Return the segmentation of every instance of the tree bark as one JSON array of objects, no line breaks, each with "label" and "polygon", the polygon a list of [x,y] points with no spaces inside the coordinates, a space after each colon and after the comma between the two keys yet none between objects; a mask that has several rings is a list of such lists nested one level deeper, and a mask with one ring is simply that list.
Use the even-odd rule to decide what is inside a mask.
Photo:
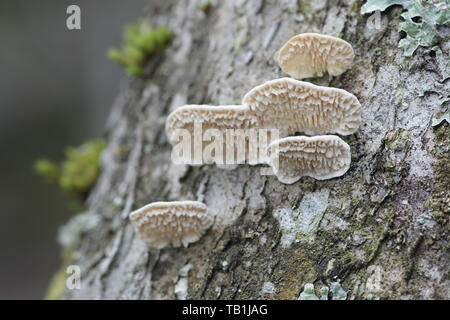
[{"label": "tree bark", "polygon": [[[153,25],[166,25],[174,32],[175,38],[162,57],[148,62],[148,79],[127,78],[112,109],[108,125],[108,147],[103,156],[103,172],[88,201],[88,208],[102,218],[96,228],[83,234],[71,262],[81,267],[82,285],[81,290],[66,290],[63,297],[71,299],[297,299],[306,283],[314,283],[316,289],[338,280],[348,292],[348,299],[446,299],[450,299],[448,230],[449,194],[449,131],[447,122],[432,128],[431,121],[442,109],[436,93],[418,94],[426,88],[448,91],[448,82],[440,82],[442,73],[431,48],[419,48],[411,58],[406,58],[398,47],[401,7],[393,7],[382,14],[382,29],[370,30],[366,25],[368,16],[361,16],[359,1],[273,1],[265,0],[216,1],[207,15],[197,8],[197,1],[154,0],[150,2],[146,13]],[[291,36],[304,32],[316,32],[340,36],[353,45],[355,52],[354,66],[341,76],[310,79],[315,84],[342,88],[357,96],[363,108],[362,124],[357,133],[344,138],[353,150],[350,170],[342,177],[321,181],[306,177],[291,185],[281,184],[275,176],[260,176],[261,166],[241,165],[233,170],[224,170],[212,165],[195,167],[175,165],[170,162],[171,148],[164,131],[166,117],[175,107],[185,104],[239,104],[245,92],[266,81],[284,76],[274,58],[276,52]],[[204,202],[216,217],[215,225],[197,242],[185,248],[148,249],[135,234],[127,217],[131,211],[152,201],[195,200]],[[439,44],[447,60],[450,45],[448,41]]]}]

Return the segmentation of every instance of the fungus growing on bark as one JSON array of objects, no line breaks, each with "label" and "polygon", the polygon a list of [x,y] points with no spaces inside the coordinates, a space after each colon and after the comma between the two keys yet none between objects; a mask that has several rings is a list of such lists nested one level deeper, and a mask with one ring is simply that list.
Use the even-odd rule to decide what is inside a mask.
[{"label": "fungus growing on bark", "polygon": [[182,243],[186,248],[189,243],[197,241],[210,226],[213,222],[213,218],[208,213],[208,209],[206,205],[200,202],[192,201],[176,201],[172,202],[155,202],[147,205],[131,213],[129,217],[132,224],[135,230],[143,241],[149,246],[159,248],[170,246],[179,247]]},{"label": "fungus growing on bark", "polygon": [[247,106],[237,105],[220,106],[200,105],[185,105],[178,108],[169,115],[166,121],[166,132],[170,142],[173,143],[176,139],[175,130],[180,129],[186,129],[193,135],[195,122],[202,124],[202,130],[205,131],[209,129],[217,129],[224,132],[227,129],[246,129],[255,127],[256,123],[256,119],[253,115],[249,114]]},{"label": "fungus growing on bark", "polygon": [[270,155],[270,164],[279,181],[286,184],[291,184],[297,181],[303,176],[308,176],[320,180],[330,179],[335,177],[342,176],[349,168],[351,160],[350,148],[346,142],[336,136],[328,135],[323,136],[305,137],[304,136],[288,137],[272,142],[269,147]]},{"label": "fungus growing on bark", "polygon": [[280,78],[265,83],[254,88],[244,96],[243,105],[248,105],[250,114],[257,118],[258,128],[277,128],[281,130],[280,135],[285,136],[301,132],[310,135],[332,133],[347,135],[354,133],[359,127],[361,115],[361,107],[357,98],[347,91],[336,88],[318,86],[310,83],[288,78]]},{"label": "fungus growing on bark", "polygon": [[309,135],[331,133],[346,135],[352,134],[358,129],[360,122],[361,107],[357,97],[342,89],[318,86],[310,83],[287,78],[281,78],[266,82],[254,88],[244,96],[242,105],[217,106],[201,105],[186,105],[178,108],[169,115],[166,122],[166,131],[170,143],[174,143],[177,137],[174,133],[178,129],[185,129],[194,134],[194,123],[202,123],[202,130],[217,129],[223,132],[227,129],[280,129],[283,135],[288,135],[303,132]]},{"label": "fungus growing on bark", "polygon": [[277,133],[272,130],[258,130],[258,119],[249,110],[248,106],[238,105],[220,106],[198,105],[185,105],[172,112],[168,117],[166,123],[166,131],[169,141],[174,147],[172,151],[172,160],[177,163],[196,165],[216,163],[220,165],[225,164],[235,164],[244,163],[257,164],[262,162],[258,157],[264,157],[268,144],[274,139],[279,139]]},{"label": "fungus growing on bark", "polygon": [[301,79],[316,76],[321,76],[326,71],[333,76],[340,75],[350,67],[353,61],[354,53],[352,46],[342,39],[326,35],[311,33],[304,33],[293,37],[280,49],[278,57],[278,63],[283,71],[294,78]]}]

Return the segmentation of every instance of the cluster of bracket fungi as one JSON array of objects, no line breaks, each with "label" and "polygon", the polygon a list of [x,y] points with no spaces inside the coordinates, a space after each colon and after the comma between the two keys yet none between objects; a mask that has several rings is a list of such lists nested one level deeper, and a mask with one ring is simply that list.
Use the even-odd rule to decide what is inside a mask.
[{"label": "cluster of bracket fungi", "polygon": [[[321,75],[325,72],[333,76],[340,75],[352,65],[354,54],[352,46],[344,40],[330,36],[312,33],[305,33],[294,36],[279,50],[278,63],[283,71],[293,78],[286,77],[269,81],[250,90],[244,97],[241,105],[218,106],[202,105],[187,105],[179,107],[169,115],[166,121],[166,132],[170,143],[174,146],[180,140],[179,131],[183,130],[193,136],[197,124],[200,123],[202,130],[213,129],[224,135],[227,130],[272,129],[278,130],[278,137],[266,143],[265,147],[266,155],[259,159],[259,163],[269,165],[280,182],[287,184],[295,183],[304,175],[320,180],[342,176],[349,168],[351,159],[350,146],[339,137],[331,134],[350,135],[358,129],[361,117],[361,107],[357,98],[349,92],[337,88],[318,86],[307,82],[296,80]],[[130,219],[137,232],[147,245],[160,248],[170,245],[176,246],[185,245],[198,240],[213,222],[207,211],[207,207],[203,203],[192,201],[155,202],[131,213]],[[184,163],[194,165],[191,157],[184,157]],[[298,133],[303,133],[310,136],[291,136]]]}]

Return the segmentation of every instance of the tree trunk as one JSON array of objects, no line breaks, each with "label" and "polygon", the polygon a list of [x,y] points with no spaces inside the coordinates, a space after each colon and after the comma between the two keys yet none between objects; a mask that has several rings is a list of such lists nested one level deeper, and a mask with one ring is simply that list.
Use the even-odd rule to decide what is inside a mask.
[{"label": "tree trunk", "polygon": [[[71,263],[81,267],[81,290],[65,290],[63,298],[71,299],[297,299],[306,283],[314,283],[316,290],[338,280],[348,293],[348,299],[424,299],[450,299],[448,230],[449,194],[449,131],[447,122],[432,128],[431,121],[442,109],[435,93],[420,92],[429,87],[436,91],[443,90],[442,71],[431,48],[419,48],[411,58],[405,57],[398,45],[401,35],[398,31],[402,9],[396,6],[382,13],[382,29],[367,29],[367,17],[360,14],[361,3],[356,0],[328,1],[261,0],[216,1],[207,14],[198,9],[196,0],[184,1],[159,0],[149,2],[147,15],[153,25],[167,25],[175,34],[174,40],[163,56],[149,62],[147,71],[152,75],[148,79],[126,78],[112,111],[108,124],[108,149],[104,152],[102,174],[88,201],[88,209],[102,218],[96,229],[83,233],[79,246],[71,255]],[[284,76],[274,58],[276,52],[291,36],[304,32],[317,32],[341,37],[353,45],[355,52],[354,66],[341,76],[311,79],[315,84],[345,89],[358,97],[363,108],[362,125],[356,134],[344,138],[352,149],[352,162],[349,171],[342,177],[321,181],[306,177],[291,185],[281,184],[275,176],[260,176],[261,166],[241,165],[233,170],[223,170],[214,165],[192,167],[171,164],[171,147],[165,134],[165,118],[175,107],[185,104],[239,104],[245,92],[266,81]],[[216,218],[214,226],[197,242],[183,248],[148,249],[137,237],[127,217],[131,211],[152,201],[195,200],[204,202]],[[448,61],[448,40],[439,45]]]}]

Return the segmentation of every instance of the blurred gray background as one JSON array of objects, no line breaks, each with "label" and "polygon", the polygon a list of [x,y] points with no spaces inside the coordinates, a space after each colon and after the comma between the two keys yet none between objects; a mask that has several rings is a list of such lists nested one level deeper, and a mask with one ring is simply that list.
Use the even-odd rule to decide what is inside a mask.
[{"label": "blurred gray background", "polygon": [[[64,148],[69,145],[76,146],[89,139],[102,137],[105,123],[110,107],[118,91],[120,80],[124,75],[123,69],[114,62],[106,59],[106,50],[110,47],[120,47],[124,26],[137,20],[142,14],[148,0],[86,0],[82,1],[48,0],[0,0],[0,202],[0,299],[40,299],[44,297],[49,281],[60,265],[60,249],[56,242],[57,228],[73,214],[68,209],[68,197],[54,185],[47,184],[33,173],[32,166],[35,159],[44,156],[57,160],[62,159]],[[66,9],[71,3],[81,6],[81,30],[68,31],[66,27]]]}]

